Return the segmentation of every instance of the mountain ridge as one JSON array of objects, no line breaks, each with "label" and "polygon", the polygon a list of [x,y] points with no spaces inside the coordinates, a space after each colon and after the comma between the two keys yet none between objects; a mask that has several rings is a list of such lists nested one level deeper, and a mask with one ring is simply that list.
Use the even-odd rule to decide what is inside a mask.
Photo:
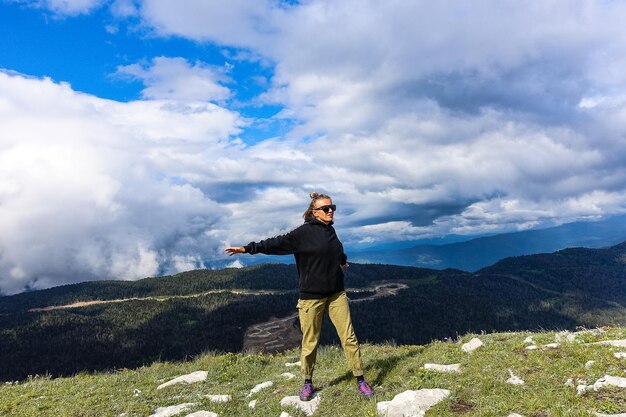
[{"label": "mountain ridge", "polygon": [[371,251],[355,251],[351,256],[354,262],[363,262],[386,263],[409,266],[439,269],[453,268],[471,272],[476,271],[508,257],[552,252],[570,247],[604,248],[612,246],[626,240],[626,216],[620,215],[597,221],[574,222],[550,228],[506,233],[489,236],[484,236],[464,241],[439,245],[429,244],[419,244],[409,248]]}]

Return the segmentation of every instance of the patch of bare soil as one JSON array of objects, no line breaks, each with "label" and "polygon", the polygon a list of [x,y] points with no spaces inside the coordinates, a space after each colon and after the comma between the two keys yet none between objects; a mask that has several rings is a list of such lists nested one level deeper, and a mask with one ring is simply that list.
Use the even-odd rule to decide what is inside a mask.
[{"label": "patch of bare soil", "polygon": [[588,390],[584,392],[581,397],[587,398],[591,398],[598,402],[606,402],[611,405],[612,409],[618,408],[622,411],[611,411],[614,413],[626,413],[626,400],[624,397],[622,388],[612,387],[606,387],[602,389],[597,391]]},{"label": "patch of bare soil", "polygon": [[471,411],[474,407],[472,404],[466,401],[462,400],[458,400],[453,403],[451,408],[453,412],[458,413],[466,413]]},{"label": "patch of bare soil", "polygon": [[[248,351],[255,351],[269,353],[276,353],[285,351],[299,346],[301,341],[301,332],[296,322],[297,317],[297,313],[281,318],[273,318],[266,322],[253,325],[246,330],[244,337],[243,348]],[[405,284],[401,283],[383,283],[372,288],[368,288],[356,290],[348,290],[349,294],[351,292],[371,293],[369,296],[350,300],[351,303],[357,303],[370,301],[377,298],[383,297],[394,296],[400,291],[409,287]]]}]

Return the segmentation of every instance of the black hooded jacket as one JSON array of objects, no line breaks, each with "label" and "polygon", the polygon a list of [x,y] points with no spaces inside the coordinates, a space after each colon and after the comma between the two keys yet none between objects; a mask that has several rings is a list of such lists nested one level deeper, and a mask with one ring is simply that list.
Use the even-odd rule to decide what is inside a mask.
[{"label": "black hooded jacket", "polygon": [[308,217],[301,226],[286,234],[266,239],[259,242],[252,242],[244,246],[246,253],[253,254],[261,253],[269,255],[279,255],[294,254],[299,276],[300,299],[320,299],[344,290],[343,272],[341,266],[346,264],[347,260],[343,247],[337,236],[332,224],[326,224],[313,217]]}]

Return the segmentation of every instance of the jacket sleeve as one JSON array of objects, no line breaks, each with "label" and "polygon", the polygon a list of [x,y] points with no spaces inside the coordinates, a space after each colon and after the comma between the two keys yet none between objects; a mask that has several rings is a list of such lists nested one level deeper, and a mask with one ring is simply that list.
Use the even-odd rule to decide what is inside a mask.
[{"label": "jacket sleeve", "polygon": [[341,256],[341,260],[340,265],[344,266],[347,262],[347,255],[344,253],[342,253]]},{"label": "jacket sleeve", "polygon": [[286,234],[262,240],[258,242],[251,242],[247,245],[244,246],[246,253],[253,254],[260,253],[270,255],[282,255],[293,254],[297,252],[298,244],[297,234],[298,229]]}]

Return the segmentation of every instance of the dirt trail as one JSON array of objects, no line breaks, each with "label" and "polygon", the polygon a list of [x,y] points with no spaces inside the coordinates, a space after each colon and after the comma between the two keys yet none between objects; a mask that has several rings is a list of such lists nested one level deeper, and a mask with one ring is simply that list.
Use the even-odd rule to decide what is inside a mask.
[{"label": "dirt trail", "polygon": [[224,293],[246,295],[260,295],[283,294],[295,291],[254,290],[233,289],[231,290],[212,290],[200,293],[185,295],[163,296],[132,297],[128,298],[107,300],[99,300],[75,302],[70,304],[29,309],[28,312],[35,312],[50,311],[60,309],[67,309],[84,307],[93,305],[134,301],[144,301],[148,300],[163,301],[174,299],[180,299],[193,298],[213,294],[222,294]]},{"label": "dirt trail", "polygon": [[[298,314],[297,312],[286,317],[278,318],[273,318],[266,322],[253,325],[248,328],[244,336],[244,350],[271,353],[281,352],[299,346],[301,337],[301,332],[297,325],[296,321]],[[384,283],[374,287],[357,289],[348,289],[347,293],[357,294],[361,292],[376,292],[372,295],[364,298],[351,299],[350,303],[357,303],[370,301],[381,297],[394,296],[401,290],[408,288],[407,284],[399,283]]]}]

